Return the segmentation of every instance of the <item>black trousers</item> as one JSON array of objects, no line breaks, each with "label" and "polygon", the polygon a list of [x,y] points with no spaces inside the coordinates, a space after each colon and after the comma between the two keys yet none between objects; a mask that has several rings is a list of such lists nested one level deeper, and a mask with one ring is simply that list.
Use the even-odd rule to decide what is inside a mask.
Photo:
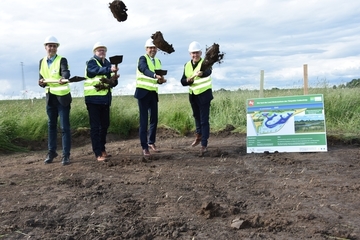
[{"label": "black trousers", "polygon": [[[148,149],[148,144],[154,144],[156,140],[156,135],[158,120],[158,97],[156,92],[154,91],[149,91],[149,93],[144,97],[140,99],[138,99],[138,103],[140,115],[139,124],[140,124],[139,131],[140,142],[142,147],[142,149]],[[149,116],[150,114],[150,118],[149,131],[148,129]]]},{"label": "black trousers", "polygon": [[108,129],[110,124],[110,106],[108,105],[98,104],[94,104],[86,103],[89,116],[90,128],[91,128],[90,132],[91,136],[92,146],[93,151],[96,157],[101,156],[103,151],[105,151],[106,138]]},{"label": "black trousers", "polygon": [[197,133],[202,135],[201,142],[202,147],[207,147],[208,143],[208,139],[210,135],[210,126],[209,122],[210,114],[210,105],[211,107],[210,101],[206,102],[201,102],[199,96],[193,95],[191,95],[190,100],[191,107],[193,112],[193,116],[195,120],[196,132]]}]

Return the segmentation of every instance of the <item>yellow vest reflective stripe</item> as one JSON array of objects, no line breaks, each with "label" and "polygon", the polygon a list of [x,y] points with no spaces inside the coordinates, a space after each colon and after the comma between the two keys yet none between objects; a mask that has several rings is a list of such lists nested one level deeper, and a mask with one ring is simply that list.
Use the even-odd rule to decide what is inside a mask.
[{"label": "yellow vest reflective stripe", "polygon": [[[189,85],[189,93],[192,94],[198,95],[206,91],[207,90],[212,88],[212,80],[210,76],[202,78],[200,77],[195,77],[192,85]],[[202,58],[195,69],[193,69],[191,62],[192,61],[187,62],[185,66],[185,76],[188,78],[192,76],[195,72],[200,71],[201,66],[203,61],[203,59]]]},{"label": "yellow vest reflective stripe", "polygon": [[[136,84],[136,88],[140,88],[145,89],[150,91],[154,91],[158,92],[158,86],[157,79],[155,78],[148,77],[138,70],[138,68],[137,67]],[[159,60],[160,59],[154,58],[155,64],[155,66],[153,63],[150,58],[146,53],[145,55],[144,55],[147,61],[148,66],[150,71],[154,72],[156,68],[157,69],[161,69],[161,64]]]},{"label": "yellow vest reflective stripe", "polygon": [[[47,57],[44,57],[41,63],[40,68],[40,73],[43,78],[47,80],[57,80],[61,79],[60,70],[60,68],[61,56],[57,55],[54,60],[50,66],[48,66],[47,59]],[[46,93],[51,93],[58,96],[62,96],[66,95],[70,92],[70,88],[69,83],[62,84],[56,83],[47,83],[45,90]]]},{"label": "yellow vest reflective stripe", "polygon": [[[105,75],[97,75],[93,78],[89,78],[87,75],[87,71],[85,67],[85,76],[86,80],[84,80],[84,96],[105,96],[108,92],[107,88],[99,91],[96,90],[95,85],[101,83],[100,80],[102,77],[107,78],[107,76]],[[95,57],[94,59],[99,67],[103,67],[102,66]],[[108,90],[112,91],[111,88]],[[105,86],[107,85],[106,83]]]}]

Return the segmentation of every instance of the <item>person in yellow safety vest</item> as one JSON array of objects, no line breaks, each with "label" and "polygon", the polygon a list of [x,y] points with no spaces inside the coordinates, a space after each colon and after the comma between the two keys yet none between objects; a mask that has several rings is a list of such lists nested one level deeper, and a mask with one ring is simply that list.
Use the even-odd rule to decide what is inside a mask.
[{"label": "person in yellow safety vest", "polygon": [[211,68],[204,71],[200,71],[203,60],[201,57],[202,53],[201,45],[198,42],[194,41],[190,43],[188,50],[191,58],[191,60],[185,64],[184,69],[183,75],[181,79],[181,85],[189,87],[189,99],[193,113],[193,116],[195,120],[196,133],[195,134],[195,139],[190,146],[194,147],[201,143],[200,153],[201,157],[207,150],[208,140],[210,133],[209,114],[210,116],[210,103],[213,98],[212,89],[212,83],[211,76],[212,70]]},{"label": "person in yellow safety vest", "polygon": [[52,163],[54,159],[58,156],[57,151],[57,128],[58,116],[60,119],[60,126],[62,133],[62,164],[66,165],[70,164],[71,137],[70,128],[70,111],[72,99],[70,91],[70,87],[68,82],[61,80],[70,78],[70,74],[67,59],[58,55],[57,54],[57,50],[60,44],[54,36],[49,36],[45,38],[44,44],[47,55],[39,61],[39,86],[45,88],[46,96],[46,109],[48,117],[48,153],[44,162],[46,164]]},{"label": "person in yellow safety vest", "polygon": [[[91,141],[92,141],[92,149],[98,162],[102,162],[107,160],[111,155],[108,154],[105,149],[107,133],[110,123],[110,109],[112,98],[112,88],[117,86],[119,75],[117,74],[118,68],[114,66],[106,59],[107,47],[98,41],[93,47],[93,57],[86,63],[84,87],[84,91],[85,101],[89,117]],[[97,90],[94,86],[100,83],[100,79],[104,77],[109,79],[116,74],[116,80],[113,85],[107,85],[108,88],[101,90]]]},{"label": "person in yellow safety vest", "polygon": [[[156,140],[156,135],[158,120],[158,85],[166,82],[163,76],[155,74],[155,70],[161,69],[161,63],[159,59],[155,57],[157,49],[151,38],[146,41],[145,46],[146,53],[138,59],[138,62],[136,78],[136,88],[134,96],[138,101],[139,111],[140,115],[139,122],[139,133],[140,141],[144,157],[145,156],[150,156],[149,148],[156,152],[159,151],[155,144]],[[149,112],[150,114],[150,120],[149,131],[148,128],[148,124]]]}]

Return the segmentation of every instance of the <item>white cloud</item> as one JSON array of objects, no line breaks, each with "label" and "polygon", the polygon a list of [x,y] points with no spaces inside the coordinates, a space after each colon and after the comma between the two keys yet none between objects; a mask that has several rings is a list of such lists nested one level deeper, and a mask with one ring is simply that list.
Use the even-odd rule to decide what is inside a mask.
[{"label": "white cloud", "polygon": [[0,89],[0,93],[4,93],[8,92],[11,88],[11,86],[10,81],[6,80],[0,80],[0,84],[1,88]]},{"label": "white cloud", "polygon": [[[108,8],[109,0],[98,0],[78,1],[62,0],[61,4],[56,0],[40,1],[0,0],[0,31],[4,33],[0,38],[0,64],[2,85],[0,98],[24,97],[23,91],[33,95],[43,94],[43,89],[37,86],[38,72],[38,62],[45,54],[43,43],[46,36],[55,35],[61,43],[58,53],[68,59],[72,75],[83,75],[85,63],[92,55],[91,49],[95,42],[100,41],[108,46],[108,56],[123,54],[125,59],[120,65],[120,80],[114,94],[132,94],[135,90],[135,72],[137,60],[144,52],[143,44],[155,31],[161,31],[167,41],[174,46],[176,52],[169,54],[158,53],[164,68],[168,70],[167,83],[160,87],[159,93],[184,92],[188,90],[180,84],[184,63],[190,59],[186,48],[192,40],[197,40],[204,46],[209,46],[215,42],[220,44],[220,50],[225,52],[224,62],[213,67],[214,90],[221,88],[230,89],[246,88],[257,89],[261,70],[265,70],[265,87],[290,87],[303,79],[303,64],[309,64],[309,83],[316,83],[322,78],[333,84],[339,84],[359,77],[360,55],[360,17],[358,13],[360,2],[355,0],[345,2],[338,0],[306,0],[302,1],[292,0],[253,0],[193,1],[185,0],[168,4],[161,0],[145,1],[124,1],[128,8],[128,19],[124,22],[117,22]],[[81,96],[82,90],[81,82],[72,85],[73,94]],[[25,89],[23,89],[20,61],[24,63],[23,68],[25,75]]]}]

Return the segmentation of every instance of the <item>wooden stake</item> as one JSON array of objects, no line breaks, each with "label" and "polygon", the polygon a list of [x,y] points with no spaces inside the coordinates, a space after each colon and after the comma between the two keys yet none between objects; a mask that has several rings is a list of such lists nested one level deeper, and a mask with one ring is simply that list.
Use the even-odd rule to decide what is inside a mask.
[{"label": "wooden stake", "polygon": [[308,93],[308,71],[307,64],[305,64],[303,65],[304,77],[304,95],[307,95]]}]

